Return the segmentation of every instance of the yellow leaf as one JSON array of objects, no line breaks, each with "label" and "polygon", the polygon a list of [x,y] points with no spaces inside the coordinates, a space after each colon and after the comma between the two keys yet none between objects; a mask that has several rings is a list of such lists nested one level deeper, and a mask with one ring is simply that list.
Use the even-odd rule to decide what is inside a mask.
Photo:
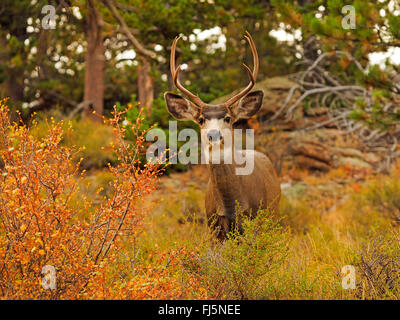
[{"label": "yellow leaf", "polygon": [[20,227],[20,231],[23,232],[27,229],[27,226],[24,224],[23,223]]}]

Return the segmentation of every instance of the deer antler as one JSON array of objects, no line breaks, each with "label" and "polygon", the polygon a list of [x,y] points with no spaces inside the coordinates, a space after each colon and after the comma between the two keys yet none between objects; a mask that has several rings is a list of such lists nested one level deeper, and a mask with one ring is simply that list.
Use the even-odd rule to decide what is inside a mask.
[{"label": "deer antler", "polygon": [[178,40],[182,37],[180,36],[175,37],[175,38],[171,48],[170,65],[171,72],[173,79],[174,82],[177,88],[184,94],[194,103],[199,107],[202,108],[207,105],[206,104],[206,103],[202,101],[199,97],[195,95],[185,88],[183,86],[180,82],[178,78],[179,70],[180,72],[181,65],[179,65],[176,69],[175,66],[175,55],[176,47]]},{"label": "deer antler", "polygon": [[[245,37],[249,44],[253,55],[253,61],[254,67],[253,72],[245,63],[243,65],[247,71],[250,78],[250,82],[247,87],[224,103],[220,105],[226,108],[231,106],[248,93],[253,87],[257,78],[259,63],[257,50],[254,42],[249,32],[246,31]],[[175,69],[175,57],[176,47],[177,43],[181,36],[177,36],[174,40],[171,49],[170,65],[172,77],[176,87],[201,109],[208,104],[205,104],[199,97],[195,95],[185,88],[183,86],[180,82],[178,78],[179,70],[180,72],[181,64]]]},{"label": "deer antler", "polygon": [[257,78],[259,63],[257,50],[254,42],[249,32],[246,31],[246,33],[245,37],[249,44],[250,45],[253,56],[253,62],[254,66],[253,73],[250,69],[246,64],[243,64],[243,65],[247,71],[250,78],[250,82],[247,87],[227,101],[222,104],[224,107],[228,107],[232,105],[247,94],[253,87]]}]

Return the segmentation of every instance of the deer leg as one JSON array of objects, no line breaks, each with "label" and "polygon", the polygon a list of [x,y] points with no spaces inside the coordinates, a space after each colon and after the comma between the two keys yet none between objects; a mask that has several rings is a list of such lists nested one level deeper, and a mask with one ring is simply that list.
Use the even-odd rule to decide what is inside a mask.
[{"label": "deer leg", "polygon": [[208,224],[209,228],[215,232],[215,236],[218,240],[222,241],[227,238],[226,237],[230,230],[230,220],[227,216],[218,214],[216,211],[215,213],[211,215],[208,219]]}]

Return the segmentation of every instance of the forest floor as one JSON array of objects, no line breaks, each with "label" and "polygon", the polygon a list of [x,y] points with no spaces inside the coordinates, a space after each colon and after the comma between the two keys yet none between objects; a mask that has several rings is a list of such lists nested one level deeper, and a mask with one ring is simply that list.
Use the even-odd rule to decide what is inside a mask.
[{"label": "forest floor", "polygon": [[[205,165],[196,165],[186,172],[180,173],[175,172],[161,177],[156,191],[144,199],[140,206],[146,209],[145,230],[138,242],[143,254],[157,250],[161,252],[177,252],[184,250],[194,255],[201,271],[193,267],[193,259],[189,264],[184,258],[181,273],[195,275],[207,292],[206,296],[212,298],[274,299],[340,299],[399,298],[399,272],[396,266],[400,257],[399,225],[400,209],[400,164],[395,165],[391,174],[381,174],[367,168],[359,168],[344,164],[323,172],[304,169],[283,165],[280,177],[282,193],[277,229],[263,235],[260,246],[249,256],[252,246],[246,249],[240,247],[244,244],[232,239],[217,249],[206,223],[204,201],[208,175]],[[355,288],[346,290],[341,282],[349,265],[355,269]],[[273,244],[268,242],[275,235],[280,239],[287,239],[280,249],[273,250]],[[249,266],[246,261],[257,255],[261,257],[254,265]],[[199,297],[190,293],[184,297]],[[276,257],[280,257],[278,262],[272,262]],[[246,252],[238,257],[239,252]]]},{"label": "forest floor", "polygon": [[[282,195],[280,206],[280,223],[290,235],[290,244],[288,256],[284,268],[273,273],[272,277],[276,278],[271,290],[255,289],[245,295],[246,298],[311,299],[398,298],[398,292],[389,286],[392,280],[397,278],[391,264],[398,259],[400,253],[392,251],[393,245],[398,246],[398,219],[400,212],[400,165],[389,175],[376,174],[363,170],[357,170],[344,166],[323,174],[313,174],[306,170],[297,170],[294,175],[289,173],[281,177]],[[148,219],[148,242],[154,243],[165,248],[184,246],[194,248],[209,240],[209,233],[206,226],[204,203],[204,198],[208,174],[207,169],[202,165],[184,173],[175,173],[161,178],[158,191],[151,196]],[[352,290],[343,290],[341,268],[350,264],[356,268],[356,288]],[[229,298],[235,298],[237,293],[234,288],[224,294]]]},{"label": "forest floor", "polygon": [[[261,210],[253,220],[244,220],[244,233],[233,231],[224,243],[216,242],[207,225],[204,202],[208,173],[205,165],[193,165],[185,172],[172,171],[159,177],[156,190],[147,196],[140,196],[135,203],[136,208],[146,213],[135,229],[135,240],[121,237],[102,283],[101,298],[120,299],[400,299],[400,161],[385,173],[379,173],[380,155],[369,152],[360,145],[355,137],[348,136],[333,128],[321,128],[314,130],[292,130],[288,128],[276,129],[251,123],[256,132],[255,139],[256,149],[270,156],[278,171],[282,192],[279,215],[271,215],[268,210]],[[98,206],[113,192],[111,183],[116,177],[103,166],[114,157],[110,152],[101,148],[110,138],[110,127],[96,125],[102,133],[91,124],[76,123],[78,130],[72,141],[76,142],[80,136],[84,141],[79,145],[92,146],[86,150],[86,168],[91,168],[79,178],[80,189],[94,206]]]}]

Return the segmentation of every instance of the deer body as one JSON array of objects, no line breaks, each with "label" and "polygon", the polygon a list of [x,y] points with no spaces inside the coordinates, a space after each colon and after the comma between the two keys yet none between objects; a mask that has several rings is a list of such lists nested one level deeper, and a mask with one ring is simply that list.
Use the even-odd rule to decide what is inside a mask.
[{"label": "deer body", "polygon": [[[219,105],[212,105],[205,103],[198,97],[183,87],[178,78],[180,67],[175,68],[175,54],[176,44],[180,37],[175,38],[171,51],[171,71],[174,82],[178,89],[188,97],[190,101],[176,94],[169,92],[165,93],[165,98],[168,110],[177,120],[192,120],[199,124],[201,129],[201,138],[205,156],[210,175],[206,196],[205,203],[209,226],[216,230],[217,239],[224,239],[236,222],[237,203],[244,215],[254,216],[259,208],[267,208],[273,212],[277,211],[280,198],[280,184],[273,166],[268,157],[261,153],[253,150],[236,150],[233,135],[233,125],[240,119],[247,119],[256,114],[262,105],[263,91],[250,92],[254,85],[258,70],[258,57],[255,45],[248,32],[246,38],[250,45],[253,55],[254,68],[253,73],[248,66],[244,65],[247,71],[251,81],[246,88],[227,101]],[[239,165],[235,160],[239,155],[253,164],[252,170],[245,174],[238,174]],[[214,161],[216,157],[220,159],[222,154],[222,161]],[[229,159],[234,161],[225,161]]]},{"label": "deer body", "polygon": [[210,227],[216,230],[216,235],[218,239],[224,239],[235,223],[238,203],[243,214],[247,216],[254,216],[260,208],[267,208],[273,213],[277,213],[280,196],[280,185],[273,166],[269,158],[260,152],[250,150],[246,150],[242,152],[254,153],[254,169],[252,173],[248,175],[236,175],[236,164],[208,164],[210,177],[208,184],[205,201],[206,213]]}]

